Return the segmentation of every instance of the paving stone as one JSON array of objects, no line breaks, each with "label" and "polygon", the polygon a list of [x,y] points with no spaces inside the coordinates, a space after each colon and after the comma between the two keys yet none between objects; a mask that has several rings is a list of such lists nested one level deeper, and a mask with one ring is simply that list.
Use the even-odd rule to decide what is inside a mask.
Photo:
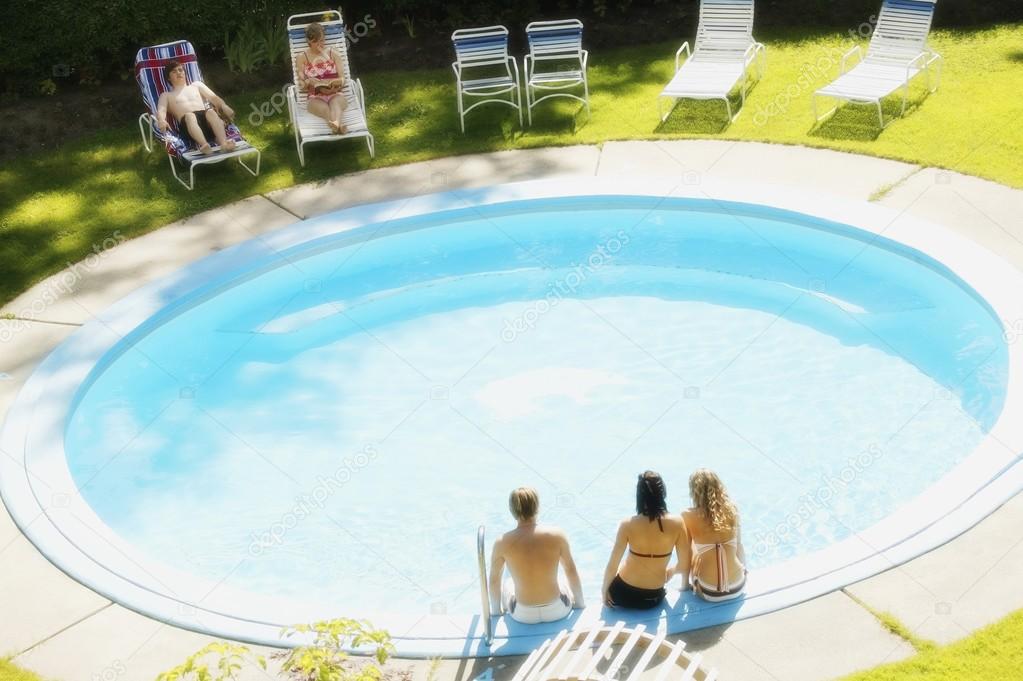
[{"label": "paving stone", "polygon": [[[15,658],[15,663],[44,677],[66,681],[115,681],[149,681],[159,674],[181,663],[189,656],[216,639],[163,624],[116,605],[112,605]],[[279,678],[274,672],[280,665],[268,659],[269,671],[263,671],[256,663],[249,663],[238,677],[240,681],[266,681]],[[254,655],[269,656],[272,650],[252,645]]]},{"label": "paving stone", "polygon": [[575,146],[571,147],[510,151],[460,156],[362,172],[272,192],[268,197],[293,213],[308,218],[356,205],[400,199],[424,194],[565,175],[594,175],[600,153],[596,146]]},{"label": "paving stone", "polygon": [[972,631],[997,621],[1023,606],[1023,583],[1017,577],[1023,573],[1023,535],[1018,528],[1023,527],[1023,497],[1017,496],[966,533],[939,548],[896,568],[848,587],[849,592],[876,610],[890,612],[920,637],[946,644],[967,635]]},{"label": "paving stone", "polygon": [[18,536],[0,551],[0,604],[2,604],[4,616],[0,618],[0,656],[17,653],[27,649],[104,607],[110,602],[67,577],[45,559],[25,537]]},{"label": "paving stone", "polygon": [[985,180],[948,171],[930,168],[917,173],[895,188],[881,200],[882,204],[914,216],[933,221],[951,228],[979,243],[1023,270],[1023,192]]},{"label": "paving stone", "polygon": [[747,182],[791,185],[810,192],[822,192],[852,199],[867,200],[882,187],[898,182],[916,169],[913,165],[882,159],[827,150],[815,150],[788,145],[697,140],[647,142],[609,142],[604,144],[600,162],[599,175],[659,175],[679,177],[684,184],[697,185],[706,177],[729,179]]}]

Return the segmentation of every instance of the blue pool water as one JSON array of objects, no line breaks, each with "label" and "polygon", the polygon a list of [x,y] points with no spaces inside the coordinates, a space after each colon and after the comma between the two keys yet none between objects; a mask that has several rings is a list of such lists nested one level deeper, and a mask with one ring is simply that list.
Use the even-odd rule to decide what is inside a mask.
[{"label": "blue pool water", "polygon": [[294,249],[189,300],[177,301],[111,352],[79,393],[65,440],[71,474],[98,515],[145,559],[254,594],[319,603],[338,615],[371,616],[379,612],[474,612],[478,606],[474,529],[484,522],[491,536],[511,526],[505,499],[512,486],[533,485],[542,495],[542,519],[566,528],[589,595],[595,597],[617,522],[632,511],[636,474],[650,467],[666,477],[671,510],[685,508],[687,475],[700,465],[717,469],[739,504],[751,567],[762,568],[827,547],[887,517],[968,456],[1000,414],[1006,388],[1007,354],[999,323],[981,302],[937,265],[860,232],[773,210],[707,202],[620,197],[519,202],[373,225]]}]

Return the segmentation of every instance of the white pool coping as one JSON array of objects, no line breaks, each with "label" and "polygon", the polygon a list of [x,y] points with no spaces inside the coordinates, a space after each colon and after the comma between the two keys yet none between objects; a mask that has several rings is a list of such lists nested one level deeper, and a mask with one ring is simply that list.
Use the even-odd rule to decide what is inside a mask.
[{"label": "white pool coping", "polygon": [[[818,194],[810,196],[775,186],[706,179],[696,186],[656,177],[551,179],[442,193],[355,207],[296,224],[217,253],[131,294],[76,332],[41,363],[21,391],[0,433],[0,447],[15,458],[0,457],[0,494],[19,528],[50,560],[75,579],[115,602],[161,621],[198,632],[254,643],[281,647],[280,627],[294,622],[273,617],[285,604],[252,594],[238,592],[142,559],[98,518],[79,493],[67,467],[63,444],[66,420],[79,387],[106,352],[158,312],[200,288],[214,286],[278,252],[362,226],[441,211],[521,200],[577,196],[621,195],[708,199],[778,208],[861,229],[916,250],[943,264],[986,301],[1007,329],[1023,317],[1023,300],[1010,292],[1023,290],[1023,274],[993,253],[943,227],[877,205]],[[1012,419],[1023,404],[1023,344],[1009,343],[1009,384],[1002,414],[992,430],[971,455],[896,515],[821,551],[751,574],[746,598],[735,604],[708,604],[672,591],[666,610],[623,617],[622,610],[604,614],[597,604],[572,615],[573,626],[608,618],[639,622],[674,633],[770,612],[833,591],[921,555],[960,534],[1023,489],[1023,419]],[[498,618],[493,646],[482,644],[480,617],[439,614],[419,616],[372,613],[373,624],[392,631],[400,656],[521,655],[564,626],[566,622],[526,627]],[[310,616],[323,613],[312,603]]]}]

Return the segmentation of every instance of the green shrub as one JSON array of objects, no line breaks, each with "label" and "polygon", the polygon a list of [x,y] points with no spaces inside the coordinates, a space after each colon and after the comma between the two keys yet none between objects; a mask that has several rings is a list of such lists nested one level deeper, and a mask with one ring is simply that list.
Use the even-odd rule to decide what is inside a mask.
[{"label": "green shrub", "polygon": [[[0,92],[18,91],[33,95],[41,80],[53,77],[92,82],[128,73],[139,47],[188,38],[204,59],[223,57],[226,50],[224,31],[236,36],[251,21],[259,30],[267,20],[309,10],[308,2],[296,0],[178,0],[171,6],[133,0],[53,0],[42,9],[30,2],[7,3],[4,31],[0,35]],[[518,34],[528,20],[574,16],[627,25],[653,6],[673,6],[680,17],[694,17],[699,0],[520,0],[357,0],[343,4],[343,10],[353,24],[368,14],[381,26],[393,26],[396,34],[443,38],[455,28],[501,22]],[[819,26],[847,31],[876,14],[882,0],[757,0],[757,22],[762,25]],[[941,27],[974,25],[987,22],[1023,21],[1023,3],[1018,0],[938,0],[936,22]],[[282,30],[275,27],[262,32],[265,37],[272,33],[264,59],[271,64],[284,57],[276,37]],[[624,30],[620,39],[604,34],[598,43],[612,46],[630,40]],[[679,25],[678,36],[689,36],[692,25]]]},{"label": "green shrub", "polygon": [[236,73],[251,73],[261,64],[267,61],[267,44],[256,25],[254,18],[250,18],[242,24],[241,29],[232,37],[226,32],[224,36],[224,53],[230,69]]},{"label": "green shrub", "polygon": [[[274,656],[282,660],[281,671],[294,681],[377,681],[382,678],[382,672],[378,665],[384,664],[395,649],[387,631],[374,629],[369,622],[351,619],[337,619],[287,628],[282,632],[285,637],[300,635],[312,635],[313,642]],[[345,647],[356,648],[372,645],[372,659],[362,664],[352,664],[348,653],[344,651]]]},{"label": "green shrub", "polygon": [[[155,681],[235,681],[243,668],[245,660],[251,656],[251,650],[243,645],[221,642],[215,642],[207,645],[189,657],[181,664],[157,676]],[[264,658],[255,656],[256,663],[265,670],[266,666]]]}]

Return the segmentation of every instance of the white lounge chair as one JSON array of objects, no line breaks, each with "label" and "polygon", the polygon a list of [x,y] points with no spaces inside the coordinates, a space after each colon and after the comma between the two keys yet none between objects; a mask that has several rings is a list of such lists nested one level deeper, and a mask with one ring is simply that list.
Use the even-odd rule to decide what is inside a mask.
[{"label": "white lounge chair", "polygon": [[[743,105],[750,86],[750,77],[763,78],[766,65],[766,47],[753,39],[754,0],[702,0],[696,39],[691,54],[688,41],[683,43],[675,55],[675,75],[658,97],[662,123],[666,119],[678,99],[723,100],[730,123],[736,119],[742,110],[733,114],[729,95],[738,85]],[[672,103],[665,112],[662,106],[665,98]],[[683,52],[687,54],[687,60],[680,65],[680,59]]]},{"label": "white lounge chair", "polygon": [[[823,114],[818,114],[817,98],[826,96],[840,101],[876,105],[881,129],[892,122],[885,123],[881,102],[883,98],[902,89],[902,115],[906,110],[911,79],[926,72],[929,92],[935,92],[940,84],[942,57],[926,45],[933,18],[935,0],[885,0],[865,56],[857,44],[841,58],[841,75],[830,84],[816,91],[813,98],[814,115],[818,123],[838,110],[840,103]],[[862,59],[849,71],[847,60],[856,54]],[[932,65],[936,73],[932,80]]]},{"label": "white lounge chair", "polygon": [[511,681],[593,681],[610,679],[664,681],[714,681],[717,677],[717,669],[703,667],[701,653],[687,654],[683,640],[672,643],[665,641],[665,634],[648,634],[642,624],[630,629],[621,621],[610,627],[600,622],[592,628],[573,631],[563,631],[532,652]]},{"label": "white lounge chair", "polygon": [[[584,105],[588,118],[590,114],[587,75],[588,52],[582,48],[582,37],[583,25],[578,19],[532,22],[525,27],[530,51],[524,58],[524,75],[528,122],[532,124],[531,109],[542,101],[557,97],[565,97],[579,101]],[[582,87],[582,95],[564,91]],[[538,92],[542,95],[537,99]]]},{"label": "white lounge chair", "polygon": [[[213,146],[214,153],[207,155],[202,154],[186,131],[179,130],[178,123],[171,118],[168,131],[164,132],[158,128],[156,116],[160,95],[171,88],[162,71],[169,61],[175,60],[185,68],[187,82],[203,81],[194,47],[187,41],[181,40],[140,49],[137,53],[135,63],[135,74],[147,112],[140,115],[138,122],[144,148],[150,153],[154,147],[154,138],[163,144],[166,150],[174,178],[188,190],[194,189],[195,170],[198,166],[218,163],[234,157],[246,171],[257,177],[260,171],[261,152],[244,140],[239,129],[232,121],[225,125],[226,136],[236,143],[233,151],[221,150],[214,140],[208,140]],[[244,162],[244,156],[256,155],[255,168]],[[177,169],[179,163],[188,169],[187,181]]]},{"label": "white lounge chair", "polygon": [[[505,26],[491,26],[456,30],[452,35],[456,58],[452,65],[456,78],[457,100],[461,131],[465,131],[465,115],[473,109],[487,103],[500,103],[518,110],[520,127],[523,123],[519,72],[516,60],[508,54],[508,31]],[[465,109],[463,97],[473,97],[481,99]]]},{"label": "white lounge chair", "polygon": [[[375,156],[375,140],[368,128],[365,97],[361,81],[352,77],[347,50],[347,41],[342,15],[337,9],[318,12],[294,15],[288,18],[287,27],[293,71],[293,84],[287,87],[287,98],[290,120],[294,133],[301,166],[305,166],[304,147],[308,143],[340,140],[361,137],[365,138],[371,158]],[[309,112],[307,106],[308,94],[299,87],[298,54],[308,48],[304,27],[316,21],[324,27],[326,47],[334,49],[343,59],[343,76],[345,83],[342,92],[349,102],[340,122],[347,127],[347,132],[339,135],[333,131],[326,120]]]}]

